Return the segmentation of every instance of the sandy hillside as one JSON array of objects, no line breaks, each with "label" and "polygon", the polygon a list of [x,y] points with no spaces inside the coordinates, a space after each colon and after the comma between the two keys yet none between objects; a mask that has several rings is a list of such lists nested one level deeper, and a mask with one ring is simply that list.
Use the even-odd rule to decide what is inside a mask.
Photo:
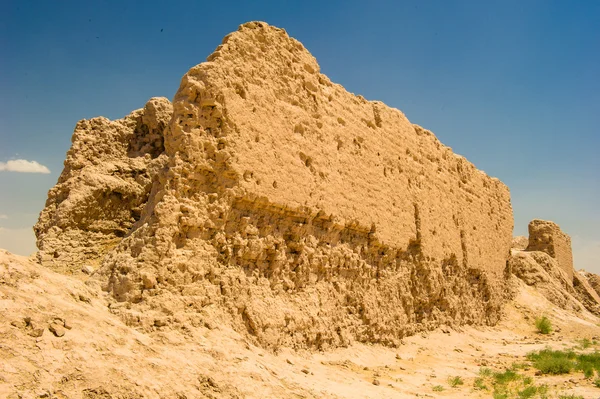
[{"label": "sandy hillside", "polygon": [[[401,398],[405,397],[474,398],[492,397],[489,391],[475,389],[473,385],[481,367],[502,370],[524,360],[527,352],[545,347],[566,348],[577,346],[582,338],[591,339],[600,334],[599,320],[585,311],[578,317],[554,306],[533,289],[515,280],[519,290],[515,300],[505,306],[501,323],[496,327],[462,328],[458,331],[446,328],[433,332],[406,338],[398,348],[359,344],[328,351],[314,352],[283,349],[275,353],[257,347],[219,321],[207,319],[203,325],[176,330],[157,326],[153,332],[142,333],[128,326],[112,312],[106,294],[81,279],[64,276],[40,267],[27,258],[13,255],[3,250],[0,254],[0,397],[15,398],[286,398]],[[522,373],[533,376],[536,383],[550,385],[550,392],[582,395],[585,399],[600,396],[600,390],[578,373],[557,377],[536,376],[532,368]],[[546,336],[535,332],[532,318],[542,313],[551,318],[560,331]],[[448,379],[460,375],[465,385],[451,388]],[[437,384],[445,389],[440,392],[432,390]]]}]

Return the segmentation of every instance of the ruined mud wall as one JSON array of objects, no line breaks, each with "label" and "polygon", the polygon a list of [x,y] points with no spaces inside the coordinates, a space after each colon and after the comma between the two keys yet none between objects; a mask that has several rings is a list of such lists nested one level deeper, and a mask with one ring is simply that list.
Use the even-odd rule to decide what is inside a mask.
[{"label": "ruined mud wall", "polygon": [[410,123],[400,111],[349,93],[320,73],[316,60],[302,45],[283,30],[253,21],[227,36],[206,62],[191,69],[183,78],[173,102],[172,120],[164,133],[165,168],[156,171],[155,182],[138,220],[104,259],[97,281],[119,301],[128,305],[110,307],[132,324],[148,328],[187,327],[215,321],[215,314],[264,346],[320,347],[346,345],[354,340],[396,345],[403,336],[441,325],[496,323],[502,302],[503,276],[512,238],[512,213],[508,188],[441,144],[431,132]]},{"label": "ruined mud wall", "polygon": [[556,224],[550,221],[538,220],[531,220],[528,227],[529,233],[529,244],[527,248],[528,251],[541,251],[546,253],[557,260],[559,265],[567,274],[572,281],[574,272],[573,265],[573,261],[570,237],[561,231],[560,227]]},{"label": "ruined mud wall", "polygon": [[64,169],[57,183],[49,192],[45,207],[34,229],[37,237],[38,259],[42,264],[60,271],[70,273],[80,270],[83,265],[98,266],[103,258],[131,229],[140,218],[152,186],[153,177],[165,162],[163,137],[172,113],[171,103],[166,98],[153,98],[144,107],[115,122],[102,117],[79,121],[72,136],[72,144],[64,164]]},{"label": "ruined mud wall", "polygon": [[507,264],[511,272],[527,284],[534,286],[553,303],[565,309],[577,310],[584,307],[589,311],[597,315],[600,314],[600,297],[592,282],[599,276],[582,271],[574,271],[570,237],[554,222],[535,219],[529,223],[529,236],[527,248],[523,248],[523,237],[515,237],[509,260]]},{"label": "ruined mud wall", "polygon": [[579,274],[586,278],[589,284],[598,295],[600,295],[600,276],[593,273],[582,270],[579,270]]},{"label": "ruined mud wall", "polygon": [[[105,287],[118,299],[176,314],[181,303],[201,314],[216,306],[229,309],[233,322],[266,346],[320,347],[342,345],[354,340],[394,344],[404,335],[446,324],[495,323],[501,303],[502,278],[512,239],[512,213],[508,189],[499,180],[489,177],[439,142],[431,132],[410,123],[400,111],[352,94],[319,73],[318,63],[306,49],[282,30],[262,23],[247,23],[228,36],[206,62],[194,67],[184,76],[174,100],[174,114],[164,142],[170,165],[159,178],[161,184],[138,228],[111,253],[103,265],[110,282]],[[169,316],[171,323],[184,316]],[[132,318],[143,324],[143,317]]]}]

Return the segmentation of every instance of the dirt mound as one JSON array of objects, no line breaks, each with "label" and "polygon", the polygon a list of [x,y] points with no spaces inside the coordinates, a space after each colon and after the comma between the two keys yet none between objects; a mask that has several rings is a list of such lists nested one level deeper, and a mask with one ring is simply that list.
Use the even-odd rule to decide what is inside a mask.
[{"label": "dirt mound", "polygon": [[534,287],[551,302],[560,308],[578,312],[583,310],[583,306],[576,297],[577,295],[573,286],[573,281],[564,270],[561,269],[556,260],[544,252],[538,251],[515,251],[509,259],[509,266],[513,274],[522,280],[528,285]]},{"label": "dirt mound", "polygon": [[[506,304],[501,322],[497,327],[442,328],[436,332],[404,338],[400,347],[393,349],[376,345],[355,343],[349,348],[340,348],[330,351],[294,351],[284,348],[275,353],[253,346],[245,337],[230,329],[225,315],[220,319],[217,314],[182,325],[177,329],[158,321],[152,331],[142,332],[125,324],[118,315],[120,306],[132,306],[126,303],[116,305],[107,294],[99,290],[93,278],[82,276],[66,276],[41,267],[32,260],[0,251],[0,397],[11,399],[49,398],[54,399],[101,399],[282,398],[346,398],[350,399],[415,397],[460,398],[488,398],[492,392],[481,390],[476,384],[482,367],[502,371],[526,361],[524,354],[550,346],[559,349],[576,346],[585,338],[590,342],[598,339],[598,319],[583,311],[576,316],[551,304],[533,288],[519,283],[515,300]],[[598,388],[580,373],[557,376],[536,376],[533,368],[526,372],[535,385],[548,384],[551,398],[571,394],[595,397]],[[542,336],[534,332],[533,318],[541,314],[549,316],[557,332]],[[451,387],[448,380],[459,376],[464,385]]]},{"label": "dirt mound", "polygon": [[526,249],[529,244],[529,241],[528,237],[522,236],[518,236],[514,237],[512,242],[511,249],[524,250]]}]

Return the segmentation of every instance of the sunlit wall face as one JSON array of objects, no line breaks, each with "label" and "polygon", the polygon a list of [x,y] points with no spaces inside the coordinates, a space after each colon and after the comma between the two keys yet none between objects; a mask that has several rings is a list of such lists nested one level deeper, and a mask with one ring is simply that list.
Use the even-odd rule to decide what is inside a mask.
[{"label": "sunlit wall face", "polygon": [[432,130],[443,143],[510,187],[515,218],[515,234],[526,234],[528,221],[537,218],[553,220],[572,238],[575,266],[600,273],[600,212],[597,205],[600,196],[599,117],[600,93],[598,42],[600,38],[600,3],[516,2],[508,3],[470,2],[396,3],[378,6],[361,1],[329,2],[211,2],[169,2],[147,1],[144,6],[68,1],[35,4],[35,8],[16,2],[3,6],[0,21],[0,163],[15,160],[34,161],[50,169],[50,175],[0,170],[0,216],[0,246],[26,255],[35,249],[31,228],[44,204],[47,192],[57,181],[76,121],[102,115],[116,120],[155,96],[173,97],[182,76],[190,67],[205,60],[225,35],[248,20],[261,20],[286,29],[290,35],[299,39],[319,61],[323,73],[350,91],[401,109],[411,121]]}]

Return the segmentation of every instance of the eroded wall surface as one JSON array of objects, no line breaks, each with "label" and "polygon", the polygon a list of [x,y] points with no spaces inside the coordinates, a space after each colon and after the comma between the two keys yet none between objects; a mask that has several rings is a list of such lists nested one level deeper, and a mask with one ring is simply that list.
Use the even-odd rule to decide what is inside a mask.
[{"label": "eroded wall surface", "polygon": [[79,121],[72,136],[72,145],[67,154],[63,170],[56,185],[49,192],[45,206],[34,229],[37,237],[38,259],[42,264],[62,272],[71,273],[81,270],[82,266],[98,267],[103,258],[132,228],[140,218],[152,187],[153,177],[165,163],[164,148],[164,130],[171,118],[172,110],[170,102],[164,98],[152,98],[143,109],[134,111],[123,119],[112,121],[102,117]]},{"label": "eroded wall surface", "polygon": [[400,111],[352,94],[320,73],[315,58],[284,30],[252,21],[226,37],[211,57],[185,74],[175,98],[170,126],[164,130],[165,167],[156,172],[156,182],[138,219],[116,247],[105,256],[99,279],[118,301],[130,304],[125,312],[129,322],[151,328],[155,325],[197,323],[202,314],[224,308],[229,316],[224,319],[266,346],[323,347],[345,345],[354,340],[395,344],[405,335],[442,325],[496,323],[503,299],[504,274],[512,238],[513,219],[508,188],[497,179],[488,176],[438,141],[434,134],[411,123]]},{"label": "eroded wall surface", "polygon": [[567,274],[570,280],[573,280],[574,271],[573,264],[573,260],[570,237],[566,234],[562,232],[559,226],[553,222],[535,219],[531,221],[528,226],[529,234],[529,244],[527,248],[528,251],[541,251],[546,253],[557,260],[559,265]]}]

